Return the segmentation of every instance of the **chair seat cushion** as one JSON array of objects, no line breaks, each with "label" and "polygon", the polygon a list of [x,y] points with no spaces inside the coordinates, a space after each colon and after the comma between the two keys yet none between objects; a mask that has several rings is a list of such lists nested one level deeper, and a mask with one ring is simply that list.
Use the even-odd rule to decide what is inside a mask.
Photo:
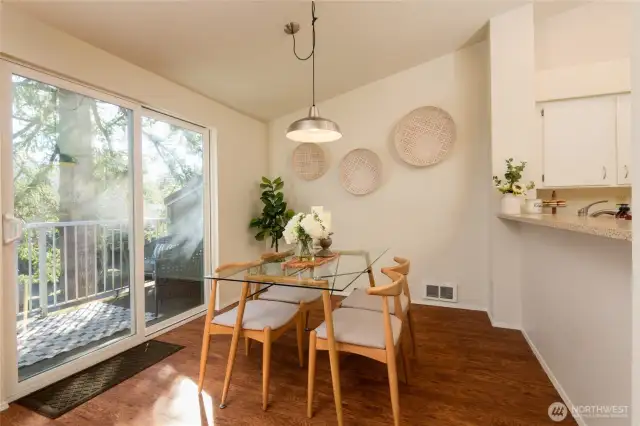
[{"label": "chair seat cushion", "polygon": [[[368,310],[340,308],[333,311],[334,335],[337,341],[350,344],[367,347],[385,349],[385,333],[383,313]],[[402,322],[394,316],[390,315],[394,345],[396,344],[401,334]],[[324,322],[316,329],[318,338],[326,339],[326,323]]]},{"label": "chair seat cushion", "polygon": [[322,295],[322,292],[314,289],[284,286],[273,286],[259,296],[261,300],[268,300],[299,304],[300,302],[309,303],[319,299]]},{"label": "chair seat cushion", "polygon": [[[263,300],[251,300],[246,302],[243,318],[243,329],[252,330],[262,330],[267,327],[269,327],[274,330],[280,328],[292,319],[298,313],[298,306],[287,303]],[[238,306],[231,310],[214,317],[212,324],[234,327],[238,310]]]},{"label": "chair seat cushion", "polygon": [[[380,296],[371,295],[367,294],[365,290],[359,289],[355,289],[349,296],[342,301],[341,307],[346,308],[366,309],[367,310],[382,312],[382,301]],[[409,306],[407,295],[401,294],[400,297],[401,306],[404,314]],[[395,305],[393,297],[388,297],[389,313],[394,314],[395,312]]]}]

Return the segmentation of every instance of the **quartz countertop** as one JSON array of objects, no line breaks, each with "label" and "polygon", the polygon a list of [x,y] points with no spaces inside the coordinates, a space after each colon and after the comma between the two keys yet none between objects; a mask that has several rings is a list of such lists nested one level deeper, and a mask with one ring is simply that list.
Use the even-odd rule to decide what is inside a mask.
[{"label": "quartz countertop", "polygon": [[582,217],[569,215],[537,214],[522,214],[518,215],[498,214],[501,219],[548,227],[598,236],[607,238],[632,241],[632,221],[626,220],[616,219],[612,217]]}]

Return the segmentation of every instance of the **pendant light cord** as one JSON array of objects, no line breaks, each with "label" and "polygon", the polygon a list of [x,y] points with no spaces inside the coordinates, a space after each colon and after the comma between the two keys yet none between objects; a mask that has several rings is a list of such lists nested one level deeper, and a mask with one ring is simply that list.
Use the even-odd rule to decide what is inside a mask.
[{"label": "pendant light cord", "polygon": [[312,23],[311,21],[312,29],[312,48],[311,52],[308,56],[304,57],[299,56],[296,51],[296,43],[295,34],[292,34],[293,40],[293,52],[295,56],[298,60],[305,61],[311,58],[312,60],[312,105],[315,106],[315,52],[316,42],[315,23],[318,19],[315,15],[315,2],[312,0],[311,5]]}]

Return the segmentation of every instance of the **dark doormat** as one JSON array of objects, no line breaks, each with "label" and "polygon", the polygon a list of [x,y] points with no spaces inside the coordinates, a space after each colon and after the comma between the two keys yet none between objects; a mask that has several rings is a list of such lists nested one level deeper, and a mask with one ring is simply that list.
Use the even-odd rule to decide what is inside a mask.
[{"label": "dark doormat", "polygon": [[52,419],[56,418],[75,408],[89,400],[182,349],[185,347],[156,340],[150,340],[100,363],[15,401],[19,404]]}]

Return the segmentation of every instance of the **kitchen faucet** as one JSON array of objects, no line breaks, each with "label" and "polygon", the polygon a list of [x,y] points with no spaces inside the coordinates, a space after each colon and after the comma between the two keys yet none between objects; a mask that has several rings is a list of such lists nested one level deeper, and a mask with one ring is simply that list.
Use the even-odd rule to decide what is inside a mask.
[{"label": "kitchen faucet", "polygon": [[593,206],[594,205],[602,203],[606,203],[609,201],[607,200],[600,200],[587,205],[578,210],[577,214],[582,217],[590,215],[589,214],[589,208]]}]

